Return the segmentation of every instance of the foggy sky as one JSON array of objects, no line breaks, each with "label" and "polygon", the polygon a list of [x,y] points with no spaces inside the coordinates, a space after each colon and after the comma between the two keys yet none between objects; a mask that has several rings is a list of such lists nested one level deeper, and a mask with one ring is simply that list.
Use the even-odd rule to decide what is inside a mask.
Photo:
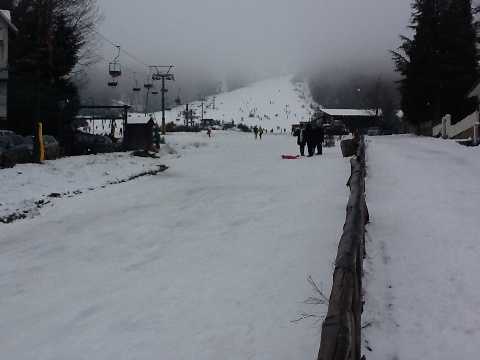
[{"label": "foggy sky", "polygon": [[[408,34],[407,26],[410,16],[410,0],[169,0],[98,0],[105,19],[99,27],[100,32],[149,64],[176,64],[177,78],[200,77],[213,77],[218,80],[233,74],[246,77],[250,80],[325,66],[332,63],[346,65],[361,62],[370,62],[386,69],[392,69],[390,51],[399,45],[398,34]],[[102,42],[104,57],[113,55],[112,46]],[[121,60],[129,67],[141,66],[123,55]]]}]

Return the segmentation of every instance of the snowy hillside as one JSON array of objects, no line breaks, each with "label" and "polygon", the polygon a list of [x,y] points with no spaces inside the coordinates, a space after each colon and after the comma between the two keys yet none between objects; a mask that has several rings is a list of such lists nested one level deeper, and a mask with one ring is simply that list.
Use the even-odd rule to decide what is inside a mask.
[{"label": "snowy hillside", "polygon": [[[232,91],[208,97],[204,104],[204,118],[222,121],[226,123],[234,121],[235,124],[242,123],[251,126],[255,125],[274,130],[289,128],[292,124],[309,119],[312,113],[312,101],[308,86],[305,82],[294,82],[292,76],[285,76],[255,83],[249,86]],[[166,121],[178,124],[183,124],[183,113],[185,105],[171,109],[166,114]],[[200,122],[201,112],[201,102],[197,101],[188,105],[194,110],[197,117],[196,122]],[[129,120],[130,122],[145,121],[145,114],[132,114]],[[156,122],[161,122],[161,113],[155,113]]]}]

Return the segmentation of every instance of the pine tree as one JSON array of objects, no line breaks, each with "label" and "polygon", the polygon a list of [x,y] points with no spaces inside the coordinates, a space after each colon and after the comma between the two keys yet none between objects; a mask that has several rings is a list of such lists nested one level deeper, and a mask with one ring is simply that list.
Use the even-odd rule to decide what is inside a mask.
[{"label": "pine tree", "polygon": [[59,136],[65,122],[70,122],[75,114],[75,107],[79,104],[77,88],[70,79],[71,74],[77,67],[89,42],[89,36],[97,18],[96,13],[95,0],[20,0],[12,12],[12,19],[19,29],[18,36],[12,38],[10,56],[11,75],[9,81],[9,117],[10,127],[21,133],[32,134],[34,122],[41,120],[44,124],[45,132]]},{"label": "pine tree", "polygon": [[471,0],[416,0],[412,5],[412,12],[411,28],[414,32],[413,40],[402,36],[402,44],[398,51],[392,52],[397,72],[401,73],[400,89],[402,97],[402,107],[408,121],[419,129],[425,124],[439,122],[442,115],[449,113],[457,120],[471,109],[465,98],[468,90],[476,80],[478,75],[475,25],[473,21],[473,12]]},{"label": "pine tree", "polygon": [[477,39],[473,16],[471,0],[457,0],[450,3],[446,11],[442,14],[441,23],[444,30],[441,35],[441,57],[440,70],[442,82],[441,86],[442,114],[451,114],[453,122],[458,121],[473,111],[472,103],[467,100],[466,95],[478,78],[478,55],[476,43]]}]

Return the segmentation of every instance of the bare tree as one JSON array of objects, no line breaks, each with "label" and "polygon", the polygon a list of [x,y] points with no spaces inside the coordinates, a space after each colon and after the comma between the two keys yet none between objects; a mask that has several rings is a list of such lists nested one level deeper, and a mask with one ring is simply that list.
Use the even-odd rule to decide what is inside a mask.
[{"label": "bare tree", "polygon": [[77,43],[79,48],[77,71],[100,60],[97,54],[98,42],[96,27],[103,19],[96,0],[49,0],[56,3],[54,7],[56,13],[64,18],[68,24],[73,30],[77,39]]}]

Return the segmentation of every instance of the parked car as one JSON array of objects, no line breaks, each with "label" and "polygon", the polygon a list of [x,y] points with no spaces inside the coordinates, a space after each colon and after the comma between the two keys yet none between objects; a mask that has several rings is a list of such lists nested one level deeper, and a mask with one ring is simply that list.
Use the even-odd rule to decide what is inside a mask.
[{"label": "parked car", "polygon": [[382,130],[378,127],[373,127],[368,129],[367,134],[369,136],[378,136],[382,134]]},{"label": "parked car", "polygon": [[0,136],[9,135],[13,135],[14,133],[13,131],[9,130],[1,130],[0,128]]},{"label": "parked car", "polygon": [[113,152],[118,149],[109,137],[100,135],[89,134],[81,132],[76,132],[73,139],[73,155],[82,155]]},{"label": "parked car", "polygon": [[[45,156],[47,160],[51,160],[56,159],[60,157],[61,151],[60,146],[57,140],[53,136],[49,135],[43,135],[43,139],[45,151]],[[25,138],[26,143],[28,143],[32,148],[33,149],[34,138],[33,136],[29,136]]]},{"label": "parked car", "polygon": [[17,134],[13,133],[9,133],[0,137],[0,167],[11,167],[18,163],[27,163],[32,161],[33,149],[33,145],[28,143],[25,138]]},{"label": "parked car", "polygon": [[325,135],[340,136],[347,135],[349,132],[345,125],[342,123],[333,124],[329,123],[325,123],[327,124],[323,124]]}]

